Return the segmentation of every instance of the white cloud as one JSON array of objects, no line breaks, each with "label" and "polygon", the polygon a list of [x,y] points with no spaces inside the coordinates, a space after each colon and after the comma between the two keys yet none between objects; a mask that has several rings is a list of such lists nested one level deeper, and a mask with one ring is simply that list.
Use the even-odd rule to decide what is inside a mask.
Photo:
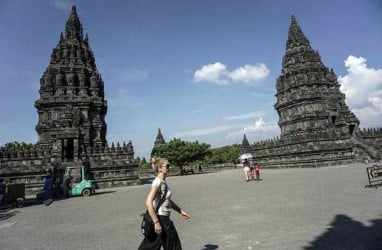
[{"label": "white cloud", "polygon": [[266,65],[264,64],[259,64],[255,65],[246,65],[243,67],[238,68],[228,74],[229,78],[234,82],[241,82],[249,84],[254,83],[255,83],[264,79],[268,76],[270,72]]},{"label": "white cloud", "polygon": [[344,76],[339,76],[338,80],[341,85],[340,89],[346,96],[346,102],[350,108],[360,120],[361,124],[361,127],[373,127],[382,125],[382,69],[368,68],[365,57],[357,57],[350,55],[344,62],[347,69],[347,74]]},{"label": "white cloud", "polygon": [[223,121],[227,121],[238,120],[248,119],[255,118],[260,116],[264,116],[266,114],[263,112],[250,112],[252,113],[243,114],[235,116],[231,116],[223,118]]},{"label": "white cloud", "polygon": [[242,141],[244,133],[252,145],[254,140],[262,140],[266,139],[273,138],[280,135],[280,130],[276,122],[264,122],[262,117],[259,117],[254,124],[249,125],[247,124],[239,124],[218,126],[206,128],[200,128],[179,132],[170,137],[181,138],[184,140],[197,140],[208,143],[213,147],[218,147],[235,144],[235,143],[240,144]]},{"label": "white cloud", "polygon": [[198,82],[209,82],[222,85],[227,85],[233,83],[254,84],[263,80],[268,76],[270,72],[266,65],[262,63],[254,65],[247,65],[243,66],[231,71],[227,70],[227,66],[219,62],[215,62],[215,63],[202,66],[202,68],[198,70],[194,73],[193,81]]},{"label": "white cloud", "polygon": [[70,11],[73,5],[74,5],[71,1],[67,0],[54,0],[52,3],[52,5],[61,10],[68,11]]},{"label": "white cloud", "polygon": [[197,82],[205,81],[214,83],[219,84],[225,85],[229,83],[227,77],[226,77],[228,73],[225,65],[219,62],[215,62],[217,63],[206,65],[204,65],[201,69],[196,71],[194,74],[194,81]]},{"label": "white cloud", "polygon": [[255,123],[254,125],[251,125],[244,128],[244,133],[257,133],[270,132],[279,131],[279,127],[276,123],[268,122],[264,122],[261,116]]},{"label": "white cloud", "polygon": [[238,141],[240,144],[242,141],[244,133],[245,134],[251,144],[255,140],[261,140],[266,139],[273,138],[280,135],[280,130],[278,124],[275,122],[265,122],[261,116],[260,118],[258,118],[254,124],[241,126],[238,130],[231,132],[227,134],[227,138],[229,138],[232,140]]}]

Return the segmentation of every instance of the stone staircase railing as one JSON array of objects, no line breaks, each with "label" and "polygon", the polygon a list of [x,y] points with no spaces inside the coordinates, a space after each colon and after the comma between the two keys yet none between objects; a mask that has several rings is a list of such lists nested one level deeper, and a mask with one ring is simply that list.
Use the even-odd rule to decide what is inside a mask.
[{"label": "stone staircase railing", "polygon": [[368,142],[367,144],[364,140],[365,139],[363,139],[359,137],[354,137],[351,139],[354,145],[354,146],[358,147],[364,151],[371,159],[376,160],[381,160],[381,148],[377,145],[373,143]]}]

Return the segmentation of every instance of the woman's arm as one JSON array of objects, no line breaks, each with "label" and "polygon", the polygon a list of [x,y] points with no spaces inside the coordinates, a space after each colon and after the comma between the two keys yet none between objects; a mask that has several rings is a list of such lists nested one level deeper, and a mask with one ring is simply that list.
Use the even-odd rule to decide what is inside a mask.
[{"label": "woman's arm", "polygon": [[146,199],[146,206],[150,216],[152,219],[154,223],[155,232],[158,234],[159,234],[162,232],[162,228],[159,222],[158,216],[157,215],[153,206],[153,202],[159,189],[156,187],[152,186],[150,191]]},{"label": "woman's arm", "polygon": [[175,202],[171,200],[171,205],[172,209],[173,209],[179,213],[183,216],[183,218],[187,219],[191,219],[191,215],[190,215],[185,211],[180,208]]}]

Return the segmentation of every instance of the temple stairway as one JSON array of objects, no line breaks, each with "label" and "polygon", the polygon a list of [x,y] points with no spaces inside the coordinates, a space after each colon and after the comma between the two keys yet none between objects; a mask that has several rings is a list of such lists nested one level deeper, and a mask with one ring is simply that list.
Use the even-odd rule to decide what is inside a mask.
[{"label": "temple stairway", "polygon": [[363,151],[369,158],[375,161],[380,161],[382,157],[381,156],[381,147],[379,146],[375,143],[366,142],[365,140],[359,137],[352,137],[351,141],[355,147],[357,147]]}]

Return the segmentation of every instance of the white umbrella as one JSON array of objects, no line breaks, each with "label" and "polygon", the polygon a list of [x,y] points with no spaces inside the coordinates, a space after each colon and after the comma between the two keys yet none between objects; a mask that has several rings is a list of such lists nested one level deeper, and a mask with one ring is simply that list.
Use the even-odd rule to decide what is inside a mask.
[{"label": "white umbrella", "polygon": [[250,153],[247,153],[240,155],[239,159],[242,160],[249,159],[253,158],[253,155]]}]

